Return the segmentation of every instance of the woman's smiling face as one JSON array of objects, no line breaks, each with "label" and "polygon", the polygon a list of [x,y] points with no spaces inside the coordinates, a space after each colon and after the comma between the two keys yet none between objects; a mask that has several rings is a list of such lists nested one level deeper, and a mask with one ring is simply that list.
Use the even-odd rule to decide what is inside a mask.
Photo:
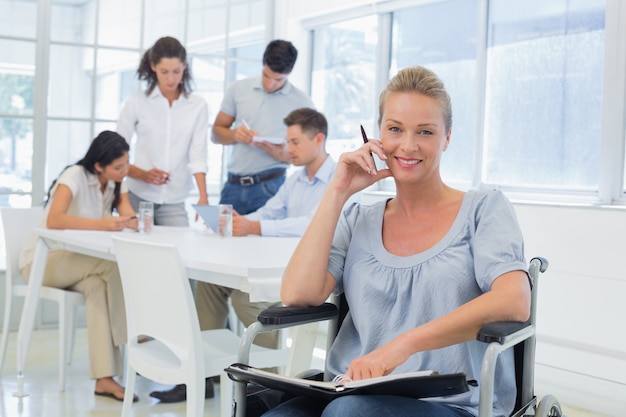
[{"label": "woman's smiling face", "polygon": [[435,174],[439,179],[439,166],[442,153],[447,148],[451,132],[446,130],[444,118],[440,103],[437,99],[413,92],[396,92],[388,95],[386,99],[380,125],[381,139],[385,151],[388,157],[387,164],[393,175],[398,181],[417,182],[427,181]]}]

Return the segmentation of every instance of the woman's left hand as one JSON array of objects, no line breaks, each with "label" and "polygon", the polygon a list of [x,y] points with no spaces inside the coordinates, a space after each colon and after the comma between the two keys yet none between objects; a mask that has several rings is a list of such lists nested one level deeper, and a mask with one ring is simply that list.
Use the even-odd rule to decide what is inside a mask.
[{"label": "woman's left hand", "polygon": [[129,222],[132,221],[129,216],[107,216],[101,219],[100,219],[102,226],[102,230],[119,231],[123,230],[129,226]]}]

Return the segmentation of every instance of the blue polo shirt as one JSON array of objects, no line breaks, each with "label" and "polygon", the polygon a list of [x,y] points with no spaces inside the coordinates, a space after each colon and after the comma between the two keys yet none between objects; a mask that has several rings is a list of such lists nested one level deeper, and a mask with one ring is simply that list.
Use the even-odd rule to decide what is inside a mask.
[{"label": "blue polo shirt", "polygon": [[[237,81],[230,86],[224,97],[220,110],[236,119],[233,125],[237,127],[241,125],[243,120],[262,137],[286,137],[286,126],[283,120],[290,112],[296,109],[305,107],[314,108],[313,103],[309,96],[287,81],[283,88],[271,94],[266,92],[263,88],[261,78],[250,78]],[[286,168],[288,165],[274,159],[263,150],[248,144],[236,143],[229,146],[231,153],[227,167],[229,172],[236,175],[250,175],[273,168]]]}]

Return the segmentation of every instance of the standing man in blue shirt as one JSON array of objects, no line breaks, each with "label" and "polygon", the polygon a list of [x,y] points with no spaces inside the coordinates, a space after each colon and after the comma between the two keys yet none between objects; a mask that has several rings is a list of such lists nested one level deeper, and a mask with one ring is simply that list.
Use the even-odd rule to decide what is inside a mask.
[{"label": "standing man in blue shirt", "polygon": [[[325,146],[328,129],[327,121],[324,115],[310,108],[302,108],[291,111],[283,121],[287,128],[287,142],[286,152],[293,165],[305,167],[292,174],[269,201],[257,211],[246,215],[236,215],[233,219],[233,235],[259,234],[265,236],[301,236],[308,226],[320,200],[335,171],[336,163],[326,151]],[[199,281],[194,298],[201,330],[225,328],[229,311],[228,300],[229,296],[239,319],[247,326],[253,323],[260,311],[277,304],[270,302],[250,302],[248,293],[233,289]],[[164,402],[178,402],[186,400],[186,385],[178,385],[169,390],[152,392],[150,395]],[[256,344],[271,348],[278,348],[278,332],[261,333],[255,340]],[[207,377],[205,391],[206,398],[213,396],[213,380]]]},{"label": "standing man in blue shirt", "polygon": [[297,50],[290,41],[274,40],[267,45],[263,57],[262,78],[250,78],[237,81],[231,85],[224,97],[221,108],[212,127],[212,142],[225,145],[225,151],[231,152],[227,163],[228,177],[221,192],[220,203],[229,204],[240,214],[247,214],[255,211],[265,204],[268,199],[274,195],[285,180],[286,169],[291,161],[284,144],[273,144],[268,141],[255,142],[252,138],[285,138],[285,128],[283,120],[292,110],[304,107],[315,108],[309,96],[291,84],[288,79],[297,59]]}]

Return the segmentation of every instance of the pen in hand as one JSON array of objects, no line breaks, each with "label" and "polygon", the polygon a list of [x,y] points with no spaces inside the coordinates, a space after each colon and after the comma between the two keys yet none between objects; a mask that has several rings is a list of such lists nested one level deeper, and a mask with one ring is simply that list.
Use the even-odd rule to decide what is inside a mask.
[{"label": "pen in hand", "polygon": [[[362,125],[360,125],[361,132],[364,144],[367,144],[368,142],[367,136],[365,131]],[[376,172],[376,163],[373,156],[373,154],[370,150],[370,154],[372,158],[372,160],[374,164],[374,172]],[[369,169],[368,172],[369,174]]]}]

